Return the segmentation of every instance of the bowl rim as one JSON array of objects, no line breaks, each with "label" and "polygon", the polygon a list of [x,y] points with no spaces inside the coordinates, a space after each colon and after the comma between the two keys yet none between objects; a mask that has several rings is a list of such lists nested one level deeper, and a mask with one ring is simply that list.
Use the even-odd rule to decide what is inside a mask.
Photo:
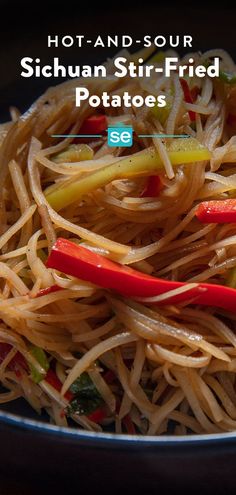
[{"label": "bowl rim", "polygon": [[122,446],[129,447],[138,446],[142,448],[146,446],[163,447],[173,446],[178,447],[191,445],[203,447],[204,445],[213,446],[217,443],[236,443],[236,431],[210,434],[196,434],[173,436],[174,435],[151,436],[147,436],[101,432],[94,432],[78,429],[80,428],[58,426],[45,422],[29,418],[24,416],[11,413],[0,410],[0,423],[18,430],[27,430],[32,433],[45,434],[53,439],[54,438],[71,440],[85,443],[89,445],[106,446]]}]

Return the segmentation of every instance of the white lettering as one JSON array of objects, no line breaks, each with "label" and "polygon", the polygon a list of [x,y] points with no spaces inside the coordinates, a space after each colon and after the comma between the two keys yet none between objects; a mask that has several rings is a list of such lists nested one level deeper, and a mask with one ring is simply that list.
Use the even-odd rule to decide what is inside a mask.
[{"label": "white lettering", "polygon": [[115,71],[114,75],[116,76],[114,77],[125,77],[127,74],[127,69],[124,64],[128,61],[127,60],[125,57],[117,57],[114,61],[114,65],[118,70],[119,71]]},{"label": "white lettering", "polygon": [[115,131],[112,131],[110,134],[110,141],[115,144],[119,142],[120,138],[120,136],[119,132]]},{"label": "white lettering", "polygon": [[66,37],[65,35],[62,39],[62,45],[65,47],[71,47],[74,43],[73,37],[68,35]]},{"label": "white lettering", "polygon": [[76,35],[76,39],[78,40],[78,47],[81,48],[82,46],[82,40],[84,39],[84,35]]},{"label": "white lettering", "polygon": [[151,36],[147,35],[145,36],[144,37],[144,47],[150,47],[152,43],[151,38]]},{"label": "white lettering", "polygon": [[101,36],[98,36],[94,44],[94,47],[101,46],[101,47],[105,47],[105,45],[103,41]]},{"label": "white lettering", "polygon": [[128,35],[123,35],[122,38],[122,46],[125,48],[130,47],[132,44],[132,38]]},{"label": "white lettering", "polygon": [[164,95],[160,95],[157,97],[157,101],[158,105],[157,106],[161,108],[166,106],[166,96]]},{"label": "white lettering", "polygon": [[160,48],[166,45],[166,40],[164,36],[157,36],[156,38],[155,36],[154,42],[155,46],[159,47]]},{"label": "white lettering", "polygon": [[219,69],[220,71],[219,62],[219,57],[218,57],[214,59],[214,63],[211,65],[207,67],[207,72],[208,76],[212,78],[215,77],[219,77]]},{"label": "white lettering", "polygon": [[21,61],[21,66],[22,68],[27,70],[27,72],[22,71],[21,74],[22,77],[26,77],[26,78],[30,77],[34,74],[34,70],[31,66],[30,64],[33,62],[33,59],[29,57],[24,57]]},{"label": "white lettering", "polygon": [[170,77],[171,72],[176,70],[177,68],[177,67],[176,63],[178,62],[178,58],[176,57],[167,57],[165,61],[165,73],[166,77]]},{"label": "white lettering", "polygon": [[77,87],[76,90],[76,107],[80,107],[81,106],[81,102],[88,99],[89,95],[89,90],[88,92],[87,88],[81,87]]},{"label": "white lettering", "polygon": [[124,131],[120,134],[120,138],[121,142],[125,143],[123,144],[129,143],[130,139],[130,137],[131,137],[129,132],[125,131]]},{"label": "white lettering", "polygon": [[183,46],[186,47],[192,47],[192,36],[188,35],[185,35],[183,38]]},{"label": "white lettering", "polygon": [[53,44],[56,46],[54,47],[58,47],[58,38],[57,34],[53,39],[53,37],[49,35],[48,38],[48,47],[51,47],[52,43]]}]

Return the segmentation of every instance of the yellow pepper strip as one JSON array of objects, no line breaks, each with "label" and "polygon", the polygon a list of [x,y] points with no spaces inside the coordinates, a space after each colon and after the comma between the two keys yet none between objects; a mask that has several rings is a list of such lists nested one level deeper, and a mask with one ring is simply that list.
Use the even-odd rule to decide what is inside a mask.
[{"label": "yellow pepper strip", "polygon": [[[163,163],[157,151],[152,146],[139,152],[124,158],[113,164],[100,169],[81,179],[78,179],[71,183],[71,179],[67,182],[61,183],[55,190],[55,186],[51,186],[44,191],[47,200],[52,207],[57,211],[62,209],[76,201],[80,201],[83,196],[96,190],[115,180],[148,176],[164,169]],[[210,159],[211,155],[208,149],[202,145],[194,138],[179,138],[173,140],[167,149],[170,160],[173,166],[208,160]]]},{"label": "yellow pepper strip", "polygon": [[[131,61],[137,64],[139,63],[139,59],[142,58],[144,62],[145,61],[150,57],[155,50],[156,49],[154,45],[149,46],[151,47],[145,47],[133,53],[129,59],[129,61]],[[149,60],[148,63],[149,65]]]},{"label": "yellow pepper strip", "polygon": [[41,259],[41,261],[45,262],[47,258],[47,256],[45,252],[44,253],[43,249],[39,249],[37,253],[39,258]]},{"label": "yellow pepper strip", "polygon": [[85,144],[70,144],[66,149],[59,153],[58,153],[52,157],[52,161],[56,163],[72,162],[76,162],[81,161],[94,159],[93,158],[94,153],[92,148]]},{"label": "yellow pepper strip", "polygon": [[232,288],[236,288],[236,268],[232,268],[229,272],[228,276],[226,280],[226,284],[227,286]]},{"label": "yellow pepper strip", "polygon": [[161,50],[160,50],[152,56],[148,61],[148,64],[159,63],[165,62],[164,61],[166,57],[166,52],[165,52]]},{"label": "yellow pepper strip", "polygon": [[169,97],[171,96],[166,96],[166,106],[164,107],[160,107],[157,105],[155,105],[152,109],[151,107],[151,111],[155,118],[157,118],[161,125],[164,126],[165,123],[168,117],[172,107],[172,99]]}]

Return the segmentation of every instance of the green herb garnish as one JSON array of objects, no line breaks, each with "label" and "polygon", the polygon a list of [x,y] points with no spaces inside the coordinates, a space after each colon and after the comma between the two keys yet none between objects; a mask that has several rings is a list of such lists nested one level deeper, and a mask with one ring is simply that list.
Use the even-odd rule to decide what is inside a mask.
[{"label": "green herb garnish", "polygon": [[[45,371],[45,375],[48,370],[50,365],[48,360],[46,354],[43,349],[40,348],[35,346],[32,346],[31,351],[30,351],[33,356],[39,363]],[[35,383],[39,383],[44,378],[44,374],[38,372],[36,368],[30,363],[29,364],[30,369],[31,373],[31,377],[32,379]]]},{"label": "green herb garnish", "polygon": [[70,388],[70,390],[75,396],[67,407],[67,414],[71,415],[72,414],[86,415],[86,416],[90,414],[98,408],[104,403],[102,398],[96,387],[88,374],[89,373],[84,372],[74,381]]}]

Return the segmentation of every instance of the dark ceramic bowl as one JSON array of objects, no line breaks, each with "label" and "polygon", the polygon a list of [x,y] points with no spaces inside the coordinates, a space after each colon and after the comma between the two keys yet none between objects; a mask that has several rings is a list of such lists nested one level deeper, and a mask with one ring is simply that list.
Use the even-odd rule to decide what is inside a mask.
[{"label": "dark ceramic bowl", "polygon": [[[38,419],[22,401],[16,401],[0,409],[0,470],[22,481],[18,493],[36,493],[43,481],[45,493],[45,479],[53,481],[56,494],[63,488],[63,493],[68,493],[73,480],[79,490],[113,493],[123,489],[127,493],[173,493],[187,490],[192,493],[234,493],[235,485],[236,445],[236,433],[216,435],[173,437],[168,436],[143,438],[109,434],[95,434],[72,429],[58,428]],[[86,34],[92,37],[102,34],[126,33],[137,36],[148,34],[191,34],[194,39],[193,49],[225,48],[233,55],[235,48],[235,7],[208,8],[204,1],[191,6],[186,0],[178,4],[171,2],[166,6],[147,2],[133,6],[128,2],[119,2],[119,7],[106,8],[99,6],[86,10],[84,6],[66,8],[55,2],[50,2],[45,6],[42,2],[32,10],[32,1],[20,1],[14,6],[5,1],[0,1],[1,13],[5,7],[0,35],[0,59],[1,67],[0,90],[0,117],[2,121],[9,118],[8,107],[13,104],[24,110],[47,86],[49,81],[38,79],[20,79],[20,60],[24,56],[40,57],[46,63],[48,55],[46,40],[47,34]],[[101,62],[109,53],[104,50],[92,50],[87,48],[51,51],[50,56],[60,56],[65,63],[78,62]],[[31,478],[33,491],[26,492],[26,485]],[[53,9],[50,13],[49,4]]]},{"label": "dark ceramic bowl", "polygon": [[113,485],[116,493],[124,487],[133,494],[133,488],[139,493],[149,493],[158,489],[168,493],[172,490],[180,490],[203,493],[232,493],[227,491],[234,488],[236,445],[236,434],[186,436],[176,438],[165,436],[159,438],[151,437],[143,438],[124,435],[102,434],[96,434],[58,427],[10,413],[0,412],[0,437],[1,441],[0,458],[1,465],[11,473],[24,473],[27,465],[27,472],[36,477],[42,472],[44,481],[53,477],[60,480],[60,485],[68,480],[77,479],[81,488],[101,490]]}]

